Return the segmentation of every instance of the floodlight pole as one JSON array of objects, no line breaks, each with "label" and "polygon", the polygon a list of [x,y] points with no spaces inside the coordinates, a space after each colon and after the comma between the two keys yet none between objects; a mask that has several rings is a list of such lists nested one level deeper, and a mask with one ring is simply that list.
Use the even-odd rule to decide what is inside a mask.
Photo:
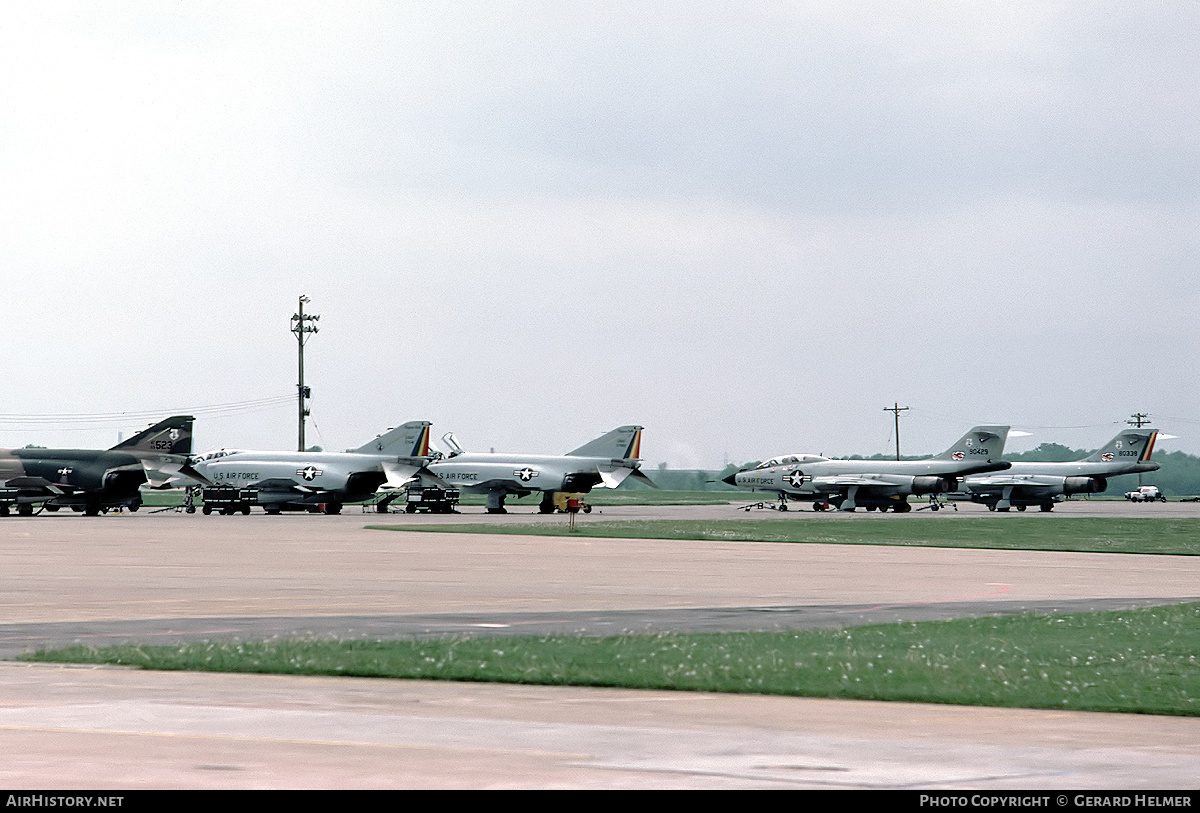
[{"label": "floodlight pole", "polygon": [[884,411],[894,412],[895,422],[896,450],[896,460],[900,461],[900,448],[899,425],[899,416],[900,412],[909,410],[910,407],[899,408],[898,402],[894,402],[894,406],[890,408],[884,408]]},{"label": "floodlight pole", "polygon": [[311,413],[307,406],[307,400],[311,395],[311,390],[304,384],[304,347],[309,336],[318,332],[318,328],[312,323],[319,320],[319,315],[304,314],[304,303],[311,301],[306,295],[299,296],[298,312],[291,318],[291,330],[297,337],[298,347],[298,451],[303,452],[306,446],[305,437],[305,418]]}]

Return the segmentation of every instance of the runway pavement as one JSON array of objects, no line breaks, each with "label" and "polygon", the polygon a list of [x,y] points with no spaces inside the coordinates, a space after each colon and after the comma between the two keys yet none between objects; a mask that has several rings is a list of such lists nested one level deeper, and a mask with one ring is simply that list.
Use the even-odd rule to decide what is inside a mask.
[{"label": "runway pavement", "polygon": [[[0,663],[0,743],[13,758],[0,763],[0,780],[9,787],[688,787],[1193,788],[1200,773],[1200,721],[1190,719],[602,690],[251,676],[178,674]],[[750,543],[421,534],[364,530],[381,517],[349,511],[341,516],[64,515],[1,519],[0,655],[50,641],[177,640],[192,637],[256,637],[297,632],[386,636],[470,631],[750,628],[1052,608],[1065,610],[1184,600],[1198,593],[1200,559],[1185,557]],[[743,515],[728,506],[605,509],[603,517]],[[1090,503],[1079,512],[1148,513],[1160,507]],[[469,509],[462,517],[419,517],[429,523],[484,520]],[[1185,516],[1200,516],[1194,505],[1167,504]],[[530,521],[534,515],[513,515],[492,520]],[[967,519],[969,505],[946,521]]]}]

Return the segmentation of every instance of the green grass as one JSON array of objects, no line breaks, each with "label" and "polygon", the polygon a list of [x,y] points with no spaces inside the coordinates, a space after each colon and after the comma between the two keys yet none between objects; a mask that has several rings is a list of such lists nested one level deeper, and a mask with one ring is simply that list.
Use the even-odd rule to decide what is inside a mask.
[{"label": "green grass", "polygon": [[262,643],[206,643],[172,647],[75,648],[33,654],[27,660],[121,664],[143,668],[453,680],[744,693],[1016,707],[1191,715],[1200,713],[1200,603],[1119,612],[1021,616],[870,626],[834,631],[605,637],[474,638],[392,642],[364,641],[277,641]]},{"label": "green grass", "polygon": [[762,542],[864,544],[1068,551],[1200,555],[1200,519],[1054,517],[1015,515],[996,517],[882,517],[806,516],[802,518],[781,515],[767,519],[691,520],[607,520],[581,516],[573,530],[568,530],[565,517],[521,524],[371,525],[373,529],[451,533],[477,533]]}]

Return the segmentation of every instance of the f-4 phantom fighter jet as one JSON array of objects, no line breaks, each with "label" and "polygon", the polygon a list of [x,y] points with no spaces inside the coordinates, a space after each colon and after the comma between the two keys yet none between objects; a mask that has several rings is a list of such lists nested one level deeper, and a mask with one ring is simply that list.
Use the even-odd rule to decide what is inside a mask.
[{"label": "f-4 phantom fighter jet", "polygon": [[67,506],[93,516],[112,508],[126,507],[136,511],[141,505],[140,485],[148,482],[148,472],[170,472],[184,465],[192,447],[193,416],[174,416],[156,424],[108,450],[44,449],[29,448],[0,450],[0,516],[8,516],[14,505],[19,515],[32,515],[39,504],[51,512]]},{"label": "f-4 phantom fighter jet", "polygon": [[1068,462],[1013,462],[1011,468],[1001,473],[972,475],[964,478],[961,492],[950,495],[951,499],[971,501],[987,505],[990,510],[1007,511],[1014,505],[1020,511],[1031,505],[1038,505],[1041,511],[1051,511],[1055,503],[1064,500],[1067,495],[1100,493],[1106,491],[1109,477],[1125,474],[1154,471],[1160,465],[1150,461],[1158,430],[1144,428],[1123,430],[1101,449],[1081,460]]},{"label": "f-4 phantom fighter jet", "polygon": [[[343,504],[368,500],[383,484],[398,488],[423,469],[429,454],[430,421],[414,421],[392,429],[360,447],[345,453],[222,450],[192,458],[180,472],[209,486],[227,486],[247,495],[238,499],[248,514],[250,504],[260,505],[271,515],[286,510],[322,510],[330,514],[340,513]],[[211,509],[206,488],[206,513]]]},{"label": "f-4 phantom fighter jet", "polygon": [[854,511],[859,505],[869,510],[904,512],[912,511],[907,499],[909,495],[936,494],[956,491],[959,479],[967,474],[1007,470],[1011,464],[1001,460],[1009,426],[979,426],[973,428],[941,455],[928,459],[904,461],[872,460],[838,460],[810,454],[786,455],[764,461],[755,468],[739,471],[723,480],[727,483],[752,490],[773,492],[779,495],[780,510],[787,510],[788,499],[813,500],[814,510],[823,510],[831,504],[844,511]]},{"label": "f-4 phantom fighter jet", "polygon": [[431,462],[427,468],[441,484],[472,493],[487,494],[487,512],[506,513],[504,502],[507,495],[525,496],[536,491],[544,492],[539,510],[543,513],[553,513],[555,492],[588,492],[594,487],[615,488],[630,477],[655,485],[639,470],[642,426],[628,425],[617,428],[563,456],[526,455],[464,452],[449,432],[442,440],[452,449],[447,457]]}]

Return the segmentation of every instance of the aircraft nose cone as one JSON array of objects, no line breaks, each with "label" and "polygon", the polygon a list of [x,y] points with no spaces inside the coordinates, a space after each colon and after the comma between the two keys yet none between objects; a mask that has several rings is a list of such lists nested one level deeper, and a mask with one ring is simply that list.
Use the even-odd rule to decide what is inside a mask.
[{"label": "aircraft nose cone", "polygon": [[738,472],[734,473],[724,478],[722,478],[722,482],[726,483],[732,486],[736,486],[736,476]]}]

